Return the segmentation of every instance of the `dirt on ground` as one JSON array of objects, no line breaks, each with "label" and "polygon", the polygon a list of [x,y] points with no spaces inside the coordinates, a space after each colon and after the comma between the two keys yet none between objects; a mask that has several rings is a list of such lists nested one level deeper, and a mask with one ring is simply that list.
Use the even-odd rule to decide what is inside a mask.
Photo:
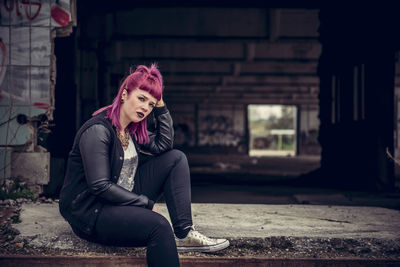
[{"label": "dirt on ground", "polygon": [[[227,249],[213,253],[180,253],[181,256],[210,257],[250,257],[287,258],[318,258],[323,259],[336,258],[334,259],[345,258],[381,259],[400,260],[400,240],[356,239],[324,238],[284,237],[268,237],[266,238],[241,238],[230,240],[231,245]],[[0,255],[49,255],[102,256],[106,255],[139,256],[145,256],[145,248],[135,248],[99,246],[96,250],[87,251],[54,249],[39,247],[34,247],[29,244],[29,240],[21,240],[14,238],[19,234],[17,230],[12,227],[12,223],[18,222],[22,201],[18,202],[15,201],[5,205],[0,205]],[[41,199],[37,201],[49,201]]]}]

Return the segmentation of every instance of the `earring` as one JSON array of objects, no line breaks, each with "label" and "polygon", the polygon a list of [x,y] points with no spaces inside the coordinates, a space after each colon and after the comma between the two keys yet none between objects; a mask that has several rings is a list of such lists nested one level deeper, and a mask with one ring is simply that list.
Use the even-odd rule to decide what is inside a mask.
[{"label": "earring", "polygon": [[124,102],[124,99],[122,97],[121,99],[121,104],[125,103]]}]

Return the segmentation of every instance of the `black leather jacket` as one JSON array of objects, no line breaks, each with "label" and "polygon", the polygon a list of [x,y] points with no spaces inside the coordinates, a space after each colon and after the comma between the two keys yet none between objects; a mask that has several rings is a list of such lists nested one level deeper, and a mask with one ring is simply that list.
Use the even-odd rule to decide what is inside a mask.
[{"label": "black leather jacket", "polygon": [[[64,183],[60,195],[59,208],[62,215],[72,226],[89,235],[92,233],[98,215],[105,203],[117,205],[131,205],[140,206],[151,210],[155,202],[144,195],[138,195],[123,188],[116,184],[120,174],[124,157],[124,152],[120,142],[116,135],[116,129],[106,117],[106,110],[88,120],[79,130],[76,135],[72,149],[69,155]],[[152,154],[159,154],[172,149],[174,136],[172,119],[166,106],[153,110],[155,121],[155,132],[149,132],[150,143],[139,145],[134,140],[139,160],[139,166]]]}]

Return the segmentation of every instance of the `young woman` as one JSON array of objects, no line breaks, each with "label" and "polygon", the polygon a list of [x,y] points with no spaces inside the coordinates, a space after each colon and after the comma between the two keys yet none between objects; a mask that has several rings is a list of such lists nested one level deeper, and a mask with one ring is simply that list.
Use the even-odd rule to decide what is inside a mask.
[{"label": "young woman", "polygon": [[[211,239],[196,231],[192,224],[191,205],[190,177],[187,159],[183,153],[173,148],[173,123],[169,112],[162,98],[163,83],[161,74],[155,65],[148,67],[140,66],[124,80],[120,87],[118,94],[111,105],[98,110],[77,132],[69,157],[64,184],[60,194],[60,212],[70,225],[76,235],[89,241],[108,245],[125,246],[147,246],[147,261],[149,266],[179,266],[177,248],[181,251],[215,251],[229,247],[229,241],[225,239]],[[163,192],[165,198],[174,231],[166,218],[159,214],[154,204]],[[146,118],[153,111],[156,122],[155,133],[147,132]]]}]

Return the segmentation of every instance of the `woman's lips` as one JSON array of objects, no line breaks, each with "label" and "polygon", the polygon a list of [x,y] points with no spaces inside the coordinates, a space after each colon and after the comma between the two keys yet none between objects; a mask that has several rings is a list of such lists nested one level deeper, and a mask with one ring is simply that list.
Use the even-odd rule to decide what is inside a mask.
[{"label": "woman's lips", "polygon": [[144,114],[140,112],[137,112],[138,117],[140,118],[144,118]]}]

